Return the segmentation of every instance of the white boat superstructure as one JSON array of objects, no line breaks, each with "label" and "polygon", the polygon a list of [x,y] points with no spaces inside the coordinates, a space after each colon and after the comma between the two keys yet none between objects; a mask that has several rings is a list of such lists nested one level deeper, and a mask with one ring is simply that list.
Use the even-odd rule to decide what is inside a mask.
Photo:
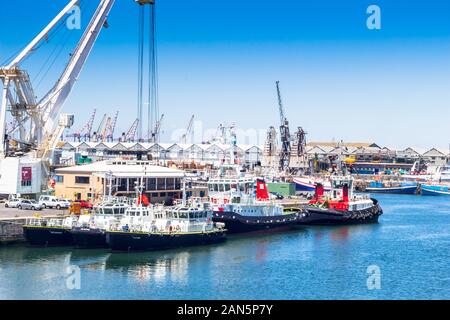
[{"label": "white boat superstructure", "polygon": [[125,231],[151,233],[172,233],[179,232],[183,233],[192,232],[202,232],[214,230],[214,224],[212,221],[212,211],[208,209],[208,204],[191,204],[185,205],[179,205],[172,207],[166,208],[160,205],[143,206],[143,205],[129,207],[126,211],[125,214],[118,224],[112,226],[111,231]]},{"label": "white boat superstructure", "polygon": [[218,176],[209,180],[208,183],[209,198],[212,204],[212,210],[220,212],[233,212],[245,216],[271,216],[282,215],[284,210],[283,206],[270,200],[266,185],[263,180],[256,177],[240,174],[238,165],[224,165],[219,172]]},{"label": "white boat superstructure", "polygon": [[126,211],[130,206],[127,200],[123,199],[115,198],[108,198],[108,200],[99,204],[99,205],[94,206],[92,213],[87,215],[81,215],[78,220],[75,226],[80,227],[94,229],[100,229],[105,230],[109,228],[111,224],[117,223],[124,215]]}]

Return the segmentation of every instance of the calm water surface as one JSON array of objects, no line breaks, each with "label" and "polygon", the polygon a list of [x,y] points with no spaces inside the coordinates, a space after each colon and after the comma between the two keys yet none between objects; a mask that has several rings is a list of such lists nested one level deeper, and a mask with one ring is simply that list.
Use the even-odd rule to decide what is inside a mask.
[{"label": "calm water surface", "polygon": [[[111,253],[106,250],[73,250],[69,248],[55,248],[49,249],[21,247],[0,247],[0,299],[409,299],[450,299],[450,198],[408,196],[378,195],[385,213],[375,225],[337,227],[309,227],[287,233],[250,237],[234,237],[224,244],[170,251],[146,253]],[[377,265],[381,271],[381,289],[369,290],[367,286],[367,267]],[[68,265],[80,267],[80,289],[68,290],[66,273]]]}]

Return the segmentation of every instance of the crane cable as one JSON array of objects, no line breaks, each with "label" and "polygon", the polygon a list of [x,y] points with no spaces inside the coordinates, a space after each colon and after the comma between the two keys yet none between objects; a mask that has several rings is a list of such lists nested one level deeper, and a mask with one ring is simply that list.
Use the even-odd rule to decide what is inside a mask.
[{"label": "crane cable", "polygon": [[[158,63],[157,56],[156,33],[156,23],[155,4],[150,4],[150,24],[149,43],[150,41],[149,50],[149,87],[148,98],[149,102],[148,111],[148,126],[149,132],[153,132],[153,127],[157,131],[157,128],[159,120],[158,82]],[[159,137],[159,133],[154,131],[156,141]]]},{"label": "crane cable", "polygon": [[145,9],[143,5],[140,5],[139,10],[139,17],[138,21],[139,25],[138,54],[138,97],[137,102],[138,100],[137,111],[137,118],[140,120],[138,124],[137,133],[139,141],[142,137],[142,124],[141,126],[142,121],[143,99],[143,86],[144,76],[143,72],[144,60],[144,37],[145,15]]}]

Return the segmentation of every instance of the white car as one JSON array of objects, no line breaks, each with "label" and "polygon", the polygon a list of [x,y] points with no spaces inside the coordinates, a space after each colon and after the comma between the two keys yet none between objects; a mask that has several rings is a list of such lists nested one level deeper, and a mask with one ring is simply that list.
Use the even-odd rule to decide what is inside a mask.
[{"label": "white car", "polygon": [[70,203],[68,201],[59,199],[53,196],[49,196],[43,195],[44,196],[40,196],[39,201],[40,205],[44,208],[54,208],[59,210],[60,209],[66,209],[70,207]]},{"label": "white car", "polygon": [[17,208],[19,203],[22,200],[20,199],[10,199],[5,202],[5,207],[8,208]]}]

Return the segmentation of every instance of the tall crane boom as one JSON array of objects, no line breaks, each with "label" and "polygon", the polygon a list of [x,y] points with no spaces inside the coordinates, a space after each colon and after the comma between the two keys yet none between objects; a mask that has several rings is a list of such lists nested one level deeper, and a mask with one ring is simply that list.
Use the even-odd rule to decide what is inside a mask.
[{"label": "tall crane boom", "polygon": [[116,0],[101,0],[100,4],[95,13],[76,48],[70,61],[57,84],[46,96],[38,106],[39,109],[43,111],[42,119],[43,125],[43,136],[37,141],[41,140],[41,145],[38,151],[38,156],[45,157],[47,153],[55,147],[62,132],[58,127],[58,123],[54,120],[59,118],[60,111],[71,91],[80,74],[83,67],[99,35],[101,30],[105,24],[110,11]]},{"label": "tall crane boom", "polygon": [[123,134],[122,139],[123,141],[121,142],[134,142],[139,124],[139,119],[136,119],[133,123],[128,132]]},{"label": "tall crane boom", "polygon": [[[193,131],[193,127],[195,118],[195,115],[192,115],[185,133],[182,135],[181,140],[180,142],[186,144],[187,142],[187,136]],[[192,141],[191,142],[192,144]]]},{"label": "tall crane boom", "polygon": [[289,168],[291,153],[291,140],[289,127],[289,123],[285,115],[284,109],[282,101],[280,88],[279,85],[279,81],[276,81],[276,85],[278,101],[280,120],[280,129],[281,147],[279,163],[279,167],[280,171],[285,171]]},{"label": "tall crane boom", "polygon": [[164,119],[164,114],[162,114],[159,120],[156,122],[155,127],[150,133],[149,131],[149,142],[152,143],[157,143],[159,139],[160,133],[161,133],[162,123]]}]

